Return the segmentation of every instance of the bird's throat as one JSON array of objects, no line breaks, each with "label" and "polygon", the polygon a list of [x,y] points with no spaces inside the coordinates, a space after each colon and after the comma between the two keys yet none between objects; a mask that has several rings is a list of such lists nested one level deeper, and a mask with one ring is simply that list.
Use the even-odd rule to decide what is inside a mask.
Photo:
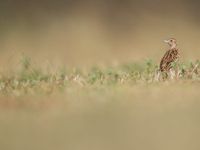
[{"label": "bird's throat", "polygon": [[175,44],[171,45],[170,44],[170,49],[172,49],[176,48],[177,45]]}]

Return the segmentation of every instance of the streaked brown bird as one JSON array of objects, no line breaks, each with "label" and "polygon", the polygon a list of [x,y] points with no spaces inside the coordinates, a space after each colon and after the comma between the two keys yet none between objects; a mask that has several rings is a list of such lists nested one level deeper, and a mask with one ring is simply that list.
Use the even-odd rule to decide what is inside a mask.
[{"label": "streaked brown bird", "polygon": [[164,40],[164,42],[168,44],[170,46],[169,51],[168,49],[161,60],[160,65],[160,71],[162,72],[166,72],[166,73],[170,71],[172,67],[172,64],[178,60],[180,56],[179,53],[179,49],[178,51],[176,39],[172,38],[171,38],[167,40]]}]

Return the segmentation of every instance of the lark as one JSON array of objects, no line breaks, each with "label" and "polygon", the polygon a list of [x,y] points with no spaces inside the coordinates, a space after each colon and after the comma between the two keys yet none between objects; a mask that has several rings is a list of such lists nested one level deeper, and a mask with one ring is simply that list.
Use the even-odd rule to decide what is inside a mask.
[{"label": "lark", "polygon": [[180,56],[179,51],[179,49],[177,47],[177,43],[176,39],[172,38],[171,38],[167,40],[165,40],[163,41],[169,45],[169,48],[165,53],[160,62],[160,67],[159,69],[161,73],[165,73],[168,77],[168,74],[170,74],[172,79],[174,78],[175,74],[173,70],[173,63],[176,63],[178,60]]}]

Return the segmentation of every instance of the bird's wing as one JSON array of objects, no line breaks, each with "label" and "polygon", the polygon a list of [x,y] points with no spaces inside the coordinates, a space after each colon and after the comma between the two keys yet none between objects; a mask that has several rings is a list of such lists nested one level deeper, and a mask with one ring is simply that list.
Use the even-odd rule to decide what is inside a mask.
[{"label": "bird's wing", "polygon": [[161,72],[162,71],[170,69],[171,65],[172,62],[176,60],[174,59],[177,59],[173,50],[168,50],[164,55],[162,59],[161,58],[160,67]]}]

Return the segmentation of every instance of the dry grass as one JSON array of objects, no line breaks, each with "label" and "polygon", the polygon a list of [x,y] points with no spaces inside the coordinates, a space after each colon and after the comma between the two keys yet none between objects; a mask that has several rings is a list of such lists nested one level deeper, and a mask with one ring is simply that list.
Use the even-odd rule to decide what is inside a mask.
[{"label": "dry grass", "polygon": [[178,83],[193,82],[197,83],[200,79],[200,70],[199,61],[193,62],[187,62],[183,63],[173,64],[175,76],[174,80],[170,80],[170,73],[168,78],[163,78],[167,75],[163,74],[159,80],[157,79],[158,71],[158,66],[151,60],[147,60],[143,62],[137,63],[120,64],[116,66],[109,66],[105,67],[95,66],[89,69],[77,69],[79,68],[67,69],[64,67],[54,72],[48,72],[48,70],[43,70],[34,66],[29,58],[23,57],[21,61],[21,65],[20,69],[9,75],[1,75],[0,80],[0,93],[4,95],[22,96],[28,94],[46,94],[50,95],[59,91],[63,91],[63,92],[67,89],[73,89],[73,87],[93,88],[96,87],[109,87],[125,85],[130,85],[151,84],[161,84],[177,82]]},{"label": "dry grass", "polygon": [[139,149],[143,150],[147,149],[154,150],[167,149],[175,150],[179,149],[186,150],[188,149],[197,150],[200,146],[198,141],[199,137],[199,127],[200,123],[199,116],[199,83],[193,83],[189,82],[181,83],[166,83],[159,84],[138,85],[127,85],[80,87],[79,85],[71,88],[66,88],[64,92],[51,95],[34,95],[28,94],[18,97],[1,97],[4,107],[1,108],[0,119],[1,124],[0,127],[1,136],[0,141],[0,148],[6,150],[19,150],[23,149],[38,150],[52,150],[57,149],[61,150],[66,149],[74,150],[103,149],[107,150],[134,149]]},{"label": "dry grass", "polygon": [[34,66],[29,58],[23,58],[21,65],[21,69],[9,76],[1,76],[0,83],[0,105],[1,109],[0,118],[0,149],[7,150],[21,150],[25,149],[34,150],[61,150],[65,149],[74,150],[101,150],[136,149],[143,150],[147,149],[152,150],[175,150],[179,149],[184,150],[196,150],[200,148],[198,140],[200,131],[199,108],[200,68],[197,67],[198,61],[194,63],[182,63],[174,67],[179,69],[180,75],[178,79],[172,80],[168,79],[164,81],[154,81],[157,65],[151,60],[139,63],[132,63],[115,66],[99,67],[97,66],[90,69],[63,69],[54,73],[49,73]]}]

